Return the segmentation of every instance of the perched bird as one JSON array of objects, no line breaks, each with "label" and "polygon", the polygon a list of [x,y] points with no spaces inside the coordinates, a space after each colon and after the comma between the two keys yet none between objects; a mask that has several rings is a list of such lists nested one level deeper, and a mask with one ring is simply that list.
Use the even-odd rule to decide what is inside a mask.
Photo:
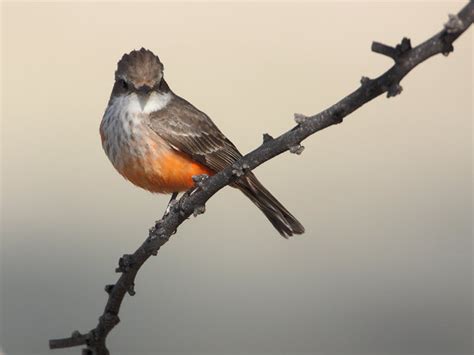
[{"label": "perched bird", "polygon": [[[205,174],[210,176],[231,165],[242,156],[235,146],[216,126],[206,114],[196,108],[189,102],[173,93],[163,77],[163,66],[158,57],[148,50],[143,48],[124,55],[118,63],[113,90],[100,126],[100,133],[104,150],[116,170],[135,185],[154,193],[172,194],[172,201],[179,193],[194,187],[193,176]],[[271,195],[257,179],[253,173],[249,172],[231,185],[243,192],[265,215],[283,237],[304,233],[304,228],[289,211]]]}]

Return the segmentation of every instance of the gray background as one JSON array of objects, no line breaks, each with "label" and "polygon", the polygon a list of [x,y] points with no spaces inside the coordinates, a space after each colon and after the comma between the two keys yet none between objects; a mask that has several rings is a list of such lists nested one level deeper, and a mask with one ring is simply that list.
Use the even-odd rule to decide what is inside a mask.
[{"label": "gray background", "polygon": [[[439,55],[416,69],[403,82],[404,94],[393,99],[379,98],[354,113],[343,124],[318,133],[303,144],[307,147],[302,156],[283,154],[255,171],[264,183],[304,224],[308,233],[288,241],[280,238],[261,213],[239,193],[227,187],[208,203],[206,214],[184,224],[174,238],[141,270],[136,283],[137,296],[124,300],[120,323],[108,340],[114,354],[440,354],[472,354],[472,169],[472,29],[455,43],[456,51],[447,58]],[[123,53],[144,45],[157,53],[165,64],[165,75],[172,89],[209,114],[244,153],[260,144],[263,131],[276,135],[293,126],[292,113],[317,113],[356,88],[362,75],[374,77],[392,65],[388,58],[369,52],[372,39],[394,44],[407,35],[416,44],[432,35],[464,2],[437,3],[416,2],[291,3],[175,3],[2,3],[2,145],[1,344],[8,355],[47,353],[47,339],[94,327],[107,299],[102,287],[118,278],[114,271],[119,255],[135,250],[145,237],[149,226],[161,215],[168,197],[149,194],[127,183],[113,169],[101,149],[98,128],[111,88],[116,62]]]}]

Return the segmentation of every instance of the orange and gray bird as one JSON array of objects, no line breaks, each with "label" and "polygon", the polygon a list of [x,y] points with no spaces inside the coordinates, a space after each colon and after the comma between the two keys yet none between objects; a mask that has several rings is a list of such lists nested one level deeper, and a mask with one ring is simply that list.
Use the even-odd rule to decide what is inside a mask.
[{"label": "orange and gray bird", "polygon": [[[180,193],[194,187],[193,176],[206,174],[210,176],[226,168],[242,157],[235,145],[222,133],[206,114],[172,91],[163,77],[163,65],[157,56],[150,51],[143,48],[124,55],[118,63],[113,90],[100,126],[100,133],[104,150],[116,170],[124,177],[134,184],[153,193],[172,194],[172,200]],[[257,179],[253,172],[248,172],[231,185],[243,192],[265,215],[283,237],[304,233],[304,227],[296,219]]]}]

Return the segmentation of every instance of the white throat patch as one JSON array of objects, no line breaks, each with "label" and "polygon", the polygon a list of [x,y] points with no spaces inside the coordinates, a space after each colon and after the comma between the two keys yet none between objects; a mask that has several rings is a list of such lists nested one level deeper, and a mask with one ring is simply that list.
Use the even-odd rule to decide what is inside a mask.
[{"label": "white throat patch", "polygon": [[127,108],[128,114],[148,114],[165,108],[172,98],[171,93],[160,93],[152,92],[147,101],[146,106],[142,109],[139,102],[137,95],[134,93],[129,95],[124,98],[124,103]]},{"label": "white throat patch", "polygon": [[159,111],[166,107],[172,99],[172,93],[164,93],[164,94],[152,92],[143,110],[136,94],[123,95],[113,98],[104,115],[101,125],[101,131],[103,135],[103,147],[112,163],[120,172],[128,160],[123,157],[134,157],[138,158],[157,153],[156,149],[152,150],[148,142],[158,137],[147,125],[148,116],[153,112]]}]

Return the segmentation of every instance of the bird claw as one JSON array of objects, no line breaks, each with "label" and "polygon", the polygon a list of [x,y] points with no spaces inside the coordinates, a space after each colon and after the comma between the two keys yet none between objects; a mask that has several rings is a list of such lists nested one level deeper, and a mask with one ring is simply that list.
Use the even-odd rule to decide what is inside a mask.
[{"label": "bird claw", "polygon": [[168,204],[164,214],[165,218],[172,210],[175,211],[176,209],[176,208],[178,205],[179,204],[177,200],[171,200]]}]

